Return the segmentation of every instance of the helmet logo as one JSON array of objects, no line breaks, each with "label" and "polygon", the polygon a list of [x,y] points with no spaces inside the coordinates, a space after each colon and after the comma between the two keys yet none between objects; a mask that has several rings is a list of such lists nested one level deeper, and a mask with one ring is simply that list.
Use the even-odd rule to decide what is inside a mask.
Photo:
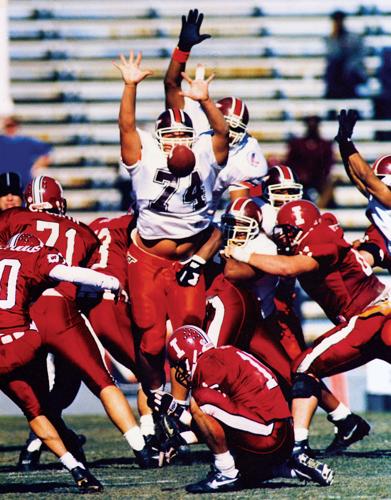
[{"label": "helmet logo", "polygon": [[292,212],[294,216],[295,220],[295,223],[299,226],[305,223],[305,221],[302,216],[302,210],[301,206],[297,205],[297,206],[292,207]]},{"label": "helmet logo", "polygon": [[177,342],[177,338],[173,338],[170,342],[170,346],[172,346],[176,353],[176,354],[180,360],[186,353],[178,346]]}]

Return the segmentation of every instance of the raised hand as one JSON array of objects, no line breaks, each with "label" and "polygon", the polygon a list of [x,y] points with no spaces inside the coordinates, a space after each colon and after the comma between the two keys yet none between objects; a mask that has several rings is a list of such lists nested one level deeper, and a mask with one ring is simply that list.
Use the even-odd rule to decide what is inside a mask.
[{"label": "raised hand", "polygon": [[187,18],[186,16],[182,16],[182,25],[178,43],[178,48],[185,52],[189,52],[193,46],[200,43],[204,40],[211,37],[209,34],[200,35],[200,29],[203,19],[204,15],[198,12],[197,8],[193,10],[189,10]]},{"label": "raised hand", "polygon": [[352,109],[346,110],[342,109],[338,117],[339,126],[337,135],[335,136],[335,140],[339,143],[346,141],[349,139],[351,139],[354,127],[358,119],[358,114],[356,110]]},{"label": "raised hand", "polygon": [[142,56],[140,51],[135,59],[134,52],[131,50],[128,60],[121,54],[119,63],[113,62],[113,65],[118,68],[121,73],[123,80],[125,84],[132,84],[136,85],[153,73],[149,70],[142,70],[140,67]]},{"label": "raised hand", "polygon": [[204,101],[209,99],[209,84],[214,78],[216,74],[211,74],[208,79],[204,80],[205,71],[205,67],[201,64],[197,64],[195,79],[193,80],[184,72],[181,73],[182,77],[189,83],[190,87],[189,91],[184,91],[180,92],[180,95],[187,97],[199,102]]}]

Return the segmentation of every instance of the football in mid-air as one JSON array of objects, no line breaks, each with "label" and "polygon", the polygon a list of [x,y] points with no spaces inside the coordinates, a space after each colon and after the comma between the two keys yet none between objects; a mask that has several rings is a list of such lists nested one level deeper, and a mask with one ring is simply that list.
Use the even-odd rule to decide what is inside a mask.
[{"label": "football in mid-air", "polygon": [[188,146],[184,145],[176,145],[171,151],[167,159],[167,164],[168,168],[172,174],[179,178],[188,176],[192,171],[195,165],[196,161],[195,156],[193,152]]}]

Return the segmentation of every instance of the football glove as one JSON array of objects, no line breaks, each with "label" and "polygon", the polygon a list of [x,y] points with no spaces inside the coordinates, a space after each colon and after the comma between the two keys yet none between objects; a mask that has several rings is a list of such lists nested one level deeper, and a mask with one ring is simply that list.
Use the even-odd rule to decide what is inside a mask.
[{"label": "football glove", "polygon": [[197,9],[193,10],[189,10],[187,18],[186,16],[182,16],[182,25],[178,43],[178,48],[182,51],[186,52],[190,52],[191,48],[195,45],[200,43],[204,40],[212,36],[208,34],[201,35],[199,31],[203,20],[204,15],[201,13],[199,14]]},{"label": "football glove", "polygon": [[185,287],[196,286],[199,280],[202,271],[207,261],[195,254],[182,268],[181,270],[176,273],[176,278],[179,285]]},{"label": "football glove", "polygon": [[356,110],[352,109],[346,110],[342,109],[338,117],[339,127],[337,135],[335,136],[335,140],[340,144],[347,141],[351,139],[354,128],[358,118],[358,114]]},{"label": "football glove", "polygon": [[151,393],[148,399],[148,404],[154,413],[156,413],[160,415],[165,414],[169,415],[174,414],[178,408],[182,408],[178,404],[174,398],[170,393],[163,391],[159,391]]},{"label": "football glove", "polygon": [[177,454],[179,447],[187,444],[187,441],[182,437],[178,419],[172,415],[161,415],[155,419],[155,433],[159,446],[161,457],[161,462],[170,463]]}]

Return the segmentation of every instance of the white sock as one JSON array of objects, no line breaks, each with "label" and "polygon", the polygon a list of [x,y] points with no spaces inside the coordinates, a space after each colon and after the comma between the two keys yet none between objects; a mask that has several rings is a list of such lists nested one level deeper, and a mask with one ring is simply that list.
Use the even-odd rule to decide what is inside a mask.
[{"label": "white sock", "polygon": [[331,412],[328,413],[328,414],[333,422],[339,421],[344,419],[349,415],[351,414],[351,410],[342,403],[339,403],[339,404],[336,409]]},{"label": "white sock", "polygon": [[27,451],[32,452],[36,451],[40,449],[42,445],[42,441],[38,438],[36,438],[29,442],[29,443],[27,447]]},{"label": "white sock", "polygon": [[85,469],[85,467],[82,463],[78,462],[75,458],[70,452],[66,452],[63,456],[60,457],[60,461],[63,465],[65,467],[70,471],[76,467],[81,467],[81,468]]},{"label": "white sock", "polygon": [[144,448],[145,444],[145,441],[142,433],[140,427],[136,425],[124,433],[124,437],[133,450],[138,451],[139,451]]},{"label": "white sock", "polygon": [[140,425],[141,431],[144,436],[149,435],[151,435],[155,433],[155,427],[152,414],[148,414],[140,416]]},{"label": "white sock", "polygon": [[308,429],[304,428],[294,428],[294,438],[296,442],[299,441],[303,441],[308,439],[309,431]]},{"label": "white sock", "polygon": [[222,453],[218,454],[214,454],[214,463],[217,469],[225,476],[230,478],[234,478],[238,475],[238,471],[235,466],[234,458],[229,451]]}]

